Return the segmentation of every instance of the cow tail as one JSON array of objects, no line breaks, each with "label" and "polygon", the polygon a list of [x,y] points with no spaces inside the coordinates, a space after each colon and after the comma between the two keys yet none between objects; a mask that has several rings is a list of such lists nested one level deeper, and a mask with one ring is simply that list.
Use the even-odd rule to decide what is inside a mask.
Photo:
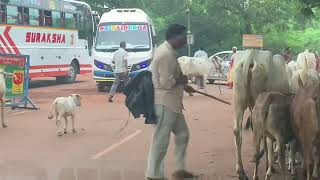
[{"label": "cow tail", "polygon": [[252,69],[254,65],[254,61],[252,57],[251,59],[252,53],[253,52],[251,52],[249,57],[246,57],[246,61],[244,62],[243,69],[243,74],[246,80],[244,84],[245,84],[246,89],[247,93],[246,93],[248,97],[249,101],[248,99],[250,114],[251,115],[249,115],[245,124],[245,128],[243,129],[248,130],[250,127],[252,131],[253,130],[252,119],[252,111],[253,107],[252,106],[253,102],[251,90],[252,73]]}]

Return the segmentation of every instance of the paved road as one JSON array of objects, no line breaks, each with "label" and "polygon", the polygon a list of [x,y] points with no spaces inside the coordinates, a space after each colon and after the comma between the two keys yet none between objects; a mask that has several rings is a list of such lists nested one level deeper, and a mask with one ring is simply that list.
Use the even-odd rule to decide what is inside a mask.
[{"label": "paved road", "polygon": [[[97,93],[95,84],[90,75],[79,76],[77,84],[56,84],[53,79],[44,79],[31,82],[30,96],[40,109],[36,111],[24,110],[6,110],[6,117],[9,127],[5,129],[0,129],[0,180],[143,180],[147,157],[152,134],[152,127],[144,124],[143,119],[136,120],[131,117],[128,127],[120,134],[116,134],[130,116],[124,104],[124,96],[120,94],[115,96],[114,103],[107,103],[107,93]],[[208,180],[230,180],[237,179],[235,172],[235,151],[233,139],[233,115],[232,106],[228,106],[199,95],[191,97],[186,96],[184,101],[186,118],[190,129],[191,137],[188,149],[188,170],[200,175],[199,179]],[[70,132],[62,137],[57,137],[55,124],[54,120],[48,120],[47,115],[54,98],[58,96],[66,96],[72,93],[80,93],[83,98],[83,105],[77,112],[76,123],[77,133]],[[244,133],[243,152],[245,168],[249,176],[252,177],[253,164],[248,161],[252,157],[251,133]],[[226,100],[232,102],[231,90],[222,86],[223,95],[219,95],[218,86],[208,85],[208,92]],[[171,141],[166,162],[166,174],[169,179],[171,174],[174,170],[173,141]],[[261,173],[265,167],[263,162],[260,169]]]}]

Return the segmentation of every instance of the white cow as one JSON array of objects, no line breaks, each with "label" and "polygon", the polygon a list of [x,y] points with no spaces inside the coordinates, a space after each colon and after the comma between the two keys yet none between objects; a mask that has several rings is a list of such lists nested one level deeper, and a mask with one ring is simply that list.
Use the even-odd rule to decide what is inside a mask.
[{"label": "white cow", "polygon": [[183,56],[178,58],[178,61],[180,65],[182,73],[187,76],[203,76],[203,77],[204,87],[207,81],[207,78],[209,74],[215,66],[213,62],[208,58],[204,57],[193,57]]},{"label": "white cow", "polygon": [[320,82],[319,76],[317,71],[313,69],[298,69],[293,75],[291,79],[289,80],[290,86],[290,90],[292,93],[296,93],[298,91],[299,87],[298,81],[299,77],[301,79],[303,83],[306,87],[315,84],[319,84]]},{"label": "white cow", "polygon": [[65,119],[64,130],[65,135],[67,132],[67,126],[68,122],[67,117],[70,116],[71,116],[72,124],[72,131],[75,132],[76,132],[74,125],[75,111],[77,106],[81,106],[81,96],[78,94],[71,94],[70,96],[66,97],[59,97],[54,100],[51,110],[49,112],[48,119],[52,119],[54,115],[52,114],[53,112],[51,111],[55,110],[56,124],[58,129],[57,132],[58,136],[62,136],[63,132],[62,134],[61,123],[62,117]]},{"label": "white cow", "polygon": [[287,65],[286,70],[287,68],[288,78],[291,79],[293,75],[298,69],[298,65],[296,61],[290,61]]},{"label": "white cow", "polygon": [[266,51],[254,50],[250,49],[245,51],[239,52],[236,53],[237,59],[235,63],[234,72],[234,87],[233,91],[234,99],[234,110],[235,114],[234,121],[234,132],[236,148],[236,170],[241,180],[246,180],[248,179],[245,173],[242,162],[241,150],[242,140],[242,126],[244,113],[247,108],[252,109],[257,98],[260,93],[267,91],[271,91],[283,93],[285,94],[289,92],[289,86],[285,63],[282,57],[279,55],[272,56],[272,54],[270,51]]},{"label": "white cow", "polygon": [[5,70],[0,68],[0,95],[1,109],[1,113],[2,125],[5,129],[7,126],[4,119],[4,110],[5,98],[6,90],[6,86],[5,82],[6,76],[13,77],[14,77],[16,76],[12,73],[5,72]]},{"label": "white cow", "polygon": [[303,52],[298,54],[297,59],[297,63],[298,69],[312,69],[316,70],[316,58],[314,53],[309,52],[309,50],[307,49]]}]

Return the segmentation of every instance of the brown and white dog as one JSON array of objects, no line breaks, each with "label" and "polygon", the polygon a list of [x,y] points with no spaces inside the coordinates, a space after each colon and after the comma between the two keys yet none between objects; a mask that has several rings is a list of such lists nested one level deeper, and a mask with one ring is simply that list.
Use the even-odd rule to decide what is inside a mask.
[{"label": "brown and white dog", "polygon": [[[67,117],[70,116],[71,116],[72,127],[72,131],[75,132],[77,132],[76,131],[74,127],[75,111],[77,106],[81,106],[81,96],[78,94],[71,94],[70,96],[66,97],[59,97],[54,100],[51,110],[49,112],[48,119],[52,119],[54,116],[55,115],[57,128],[58,128],[57,133],[58,136],[62,136],[63,132],[62,131],[62,118],[66,119],[65,120],[64,128],[64,132],[66,135],[67,131],[67,127],[68,123]],[[55,114],[54,115],[53,112],[53,110],[55,110]]]}]

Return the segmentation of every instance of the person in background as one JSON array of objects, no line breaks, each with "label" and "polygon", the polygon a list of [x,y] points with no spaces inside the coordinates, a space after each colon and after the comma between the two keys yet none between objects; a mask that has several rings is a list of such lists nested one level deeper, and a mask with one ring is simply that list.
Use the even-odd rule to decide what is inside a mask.
[{"label": "person in background", "polygon": [[120,43],[120,47],[116,52],[115,50],[113,58],[113,62],[115,65],[114,74],[115,78],[112,86],[110,91],[110,95],[108,99],[108,102],[113,102],[113,98],[115,93],[116,93],[118,87],[122,80],[123,81],[125,85],[129,79],[128,73],[127,60],[128,54],[126,50],[125,51],[126,45],[127,44],[123,41],[121,42]]},{"label": "person in background", "polygon": [[182,111],[183,107],[182,101],[184,90],[188,93],[195,93],[194,89],[190,86],[187,85],[188,80],[186,76],[182,74],[177,58],[177,50],[182,48],[187,42],[186,29],[185,25],[173,24],[168,27],[166,34],[166,41],[163,43],[156,49],[153,60],[151,64],[152,79],[154,86],[154,106],[157,124],[155,126],[152,143],[150,149],[147,163],[146,176],[147,180],[164,180],[165,178],[164,168],[165,158],[170,140],[170,134],[173,133],[175,142],[175,158],[176,170],[173,174],[173,177],[177,179],[192,178],[194,177],[192,173],[186,171],[186,153],[189,140],[189,130],[184,116]]},{"label": "person in background", "polygon": [[285,50],[283,55],[282,55],[286,63],[289,63],[292,57],[291,56],[291,48],[289,47],[288,46]]},{"label": "person in background", "polygon": [[320,70],[320,57],[317,51],[314,51],[315,56],[316,60],[316,69],[318,72],[319,74]]},{"label": "person in background", "polygon": [[[203,47],[200,46],[198,51],[195,52],[194,57],[201,57],[208,58],[208,54],[204,51]],[[204,87],[203,77],[202,76],[198,76],[197,78],[196,76],[196,80],[198,89],[203,89]]]},{"label": "person in background", "polygon": [[229,65],[228,80],[228,84],[227,84],[230,89],[234,88],[233,87],[232,73],[232,69],[234,65],[235,61],[234,63],[235,59],[235,55],[237,51],[237,47],[233,47],[232,50],[233,55],[231,56],[230,67]]},{"label": "person in background", "polygon": [[194,57],[204,57],[208,58],[208,54],[204,51],[203,47],[200,46],[198,51],[195,52]]}]

